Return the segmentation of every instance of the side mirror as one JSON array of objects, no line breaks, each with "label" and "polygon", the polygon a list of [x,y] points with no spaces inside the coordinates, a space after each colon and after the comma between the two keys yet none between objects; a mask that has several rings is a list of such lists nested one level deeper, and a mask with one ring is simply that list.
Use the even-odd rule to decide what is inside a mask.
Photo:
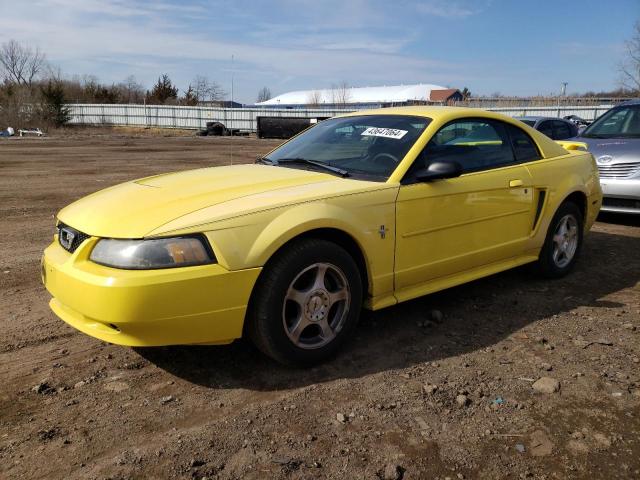
[{"label": "side mirror", "polygon": [[440,179],[453,178],[460,176],[463,172],[462,166],[458,162],[454,161],[440,162],[437,161],[432,163],[427,167],[420,170],[416,173],[416,179],[422,182],[426,182]]}]

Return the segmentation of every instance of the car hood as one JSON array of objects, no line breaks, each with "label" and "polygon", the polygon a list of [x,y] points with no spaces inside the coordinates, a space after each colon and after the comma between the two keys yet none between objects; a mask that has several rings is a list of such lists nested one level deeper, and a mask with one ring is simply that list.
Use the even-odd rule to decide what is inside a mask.
[{"label": "car hood", "polygon": [[64,208],[58,215],[58,220],[91,236],[115,238],[140,238],[182,228],[186,228],[195,223],[208,223],[279,206],[365,190],[381,183],[345,179],[316,171],[261,165],[236,165],[238,166],[215,167],[160,175],[141,179],[114,186],[87,196]]},{"label": "car hood", "polygon": [[574,139],[587,144],[589,152],[591,152],[598,162],[599,158],[606,155],[613,157],[609,159],[607,158],[605,163],[632,162],[640,161],[640,139],[634,138],[610,138],[606,139],[588,138],[579,136]]}]

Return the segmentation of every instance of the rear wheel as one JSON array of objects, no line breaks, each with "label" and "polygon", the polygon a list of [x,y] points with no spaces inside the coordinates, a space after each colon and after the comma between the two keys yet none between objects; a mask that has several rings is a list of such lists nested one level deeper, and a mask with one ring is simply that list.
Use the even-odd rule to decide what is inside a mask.
[{"label": "rear wheel", "polygon": [[572,269],[576,262],[581,248],[583,237],[583,216],[578,206],[572,202],[565,202],[559,208],[551,221],[547,235],[537,263],[537,269],[539,273],[548,278],[559,278],[567,274]]},{"label": "rear wheel", "polygon": [[350,336],[357,322],[362,304],[362,285],[360,273],[354,260],[344,249],[334,243],[318,239],[303,239],[292,244],[268,263],[261,275],[252,298],[248,316],[247,333],[257,347],[263,352],[281,363],[303,366],[320,362],[333,355]]}]

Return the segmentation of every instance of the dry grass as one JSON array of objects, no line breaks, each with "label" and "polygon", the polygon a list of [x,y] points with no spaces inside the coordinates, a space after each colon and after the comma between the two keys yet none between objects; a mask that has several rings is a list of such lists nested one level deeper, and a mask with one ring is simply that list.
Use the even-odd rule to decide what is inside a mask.
[{"label": "dry grass", "polygon": [[137,138],[156,137],[190,137],[195,136],[196,131],[187,129],[175,129],[151,127],[147,128],[143,127],[117,126],[68,126],[61,128],[52,128],[47,131],[48,135],[54,137],[74,137],[89,136],[112,137],[133,137]]}]

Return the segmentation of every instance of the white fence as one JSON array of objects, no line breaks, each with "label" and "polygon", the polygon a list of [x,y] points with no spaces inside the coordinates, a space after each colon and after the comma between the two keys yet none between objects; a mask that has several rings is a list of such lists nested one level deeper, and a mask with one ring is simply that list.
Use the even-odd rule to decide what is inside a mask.
[{"label": "white fence", "polygon": [[[71,104],[69,107],[72,118],[70,124],[151,127],[189,129],[205,129],[206,122],[218,121],[230,129],[238,129],[242,131],[255,132],[257,128],[257,116],[299,117],[329,117],[355,110],[353,109],[325,109],[321,108],[305,109],[226,108],[149,105],[93,104]],[[561,117],[573,114],[592,121],[612,106],[598,106],[521,107],[493,108],[486,109],[512,116],[534,115],[539,116]]]},{"label": "white fence", "polygon": [[257,116],[295,117],[329,117],[352,111],[354,109],[277,109],[196,107],[153,105],[87,104],[68,104],[72,118],[70,124],[129,126],[190,129],[204,129],[207,122],[216,121],[221,123],[230,129],[237,129],[244,131],[255,132],[257,128]]}]

